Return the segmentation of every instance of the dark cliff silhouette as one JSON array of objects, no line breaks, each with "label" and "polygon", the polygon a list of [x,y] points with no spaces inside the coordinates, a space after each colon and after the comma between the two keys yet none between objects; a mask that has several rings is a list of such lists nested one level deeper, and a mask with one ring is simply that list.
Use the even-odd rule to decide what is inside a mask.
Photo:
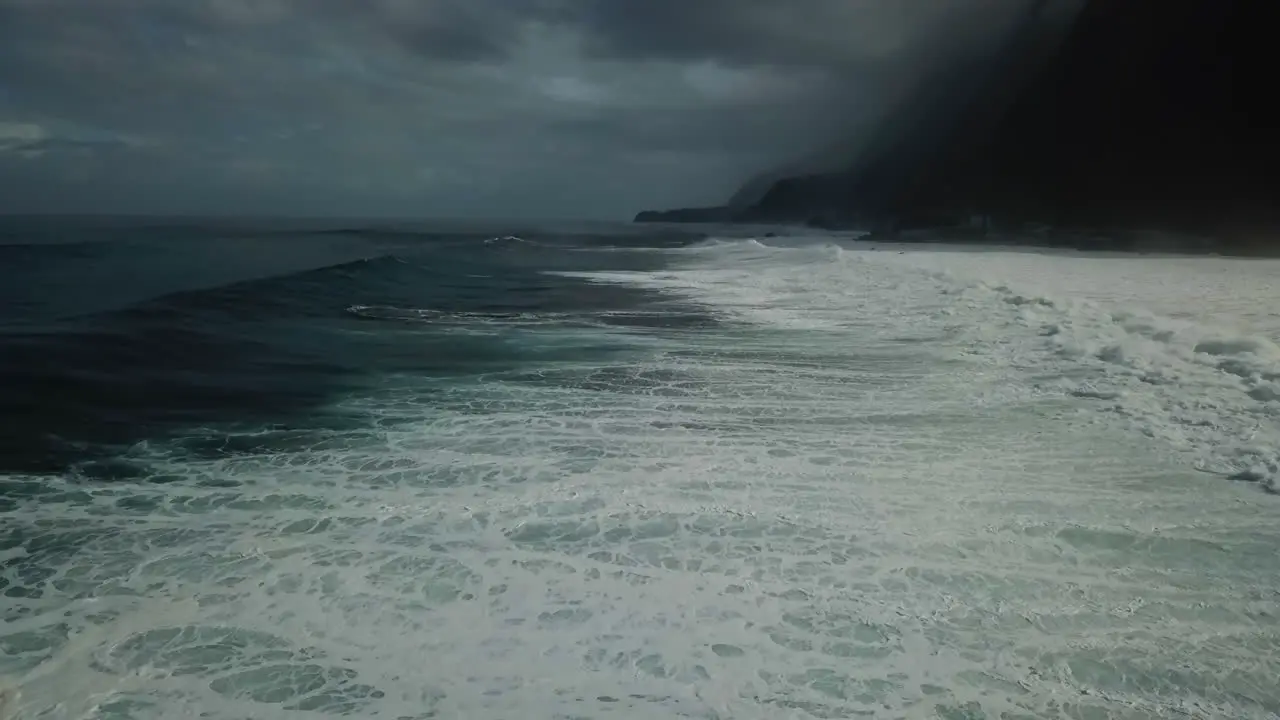
[{"label": "dark cliff silhouette", "polygon": [[[778,179],[752,206],[724,210],[736,221],[803,223],[888,230],[961,225],[978,216],[1011,230],[1029,223],[1088,230],[1162,230],[1217,236],[1219,244],[1261,244],[1280,250],[1280,235],[1266,235],[1280,226],[1280,113],[1271,76],[1280,65],[1280,49],[1271,40],[1280,28],[1280,4],[1272,0],[1087,0],[1065,36],[1049,37],[1031,21],[1004,46],[937,71],[868,141],[866,151],[844,171]],[[1044,3],[1029,5],[1032,17]]]}]

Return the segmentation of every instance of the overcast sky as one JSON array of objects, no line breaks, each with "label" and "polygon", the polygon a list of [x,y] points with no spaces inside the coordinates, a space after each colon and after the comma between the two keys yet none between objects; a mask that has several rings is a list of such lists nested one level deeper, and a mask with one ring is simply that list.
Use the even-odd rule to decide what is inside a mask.
[{"label": "overcast sky", "polygon": [[839,139],[908,85],[922,66],[993,41],[1032,0],[0,0],[0,212],[119,212],[627,218],[639,209],[720,203],[748,176]]}]

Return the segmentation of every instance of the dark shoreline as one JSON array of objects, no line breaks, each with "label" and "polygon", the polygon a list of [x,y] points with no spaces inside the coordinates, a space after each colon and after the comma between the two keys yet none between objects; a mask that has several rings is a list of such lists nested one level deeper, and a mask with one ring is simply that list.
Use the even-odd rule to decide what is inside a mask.
[{"label": "dark shoreline", "polygon": [[1134,255],[1158,255],[1199,257],[1280,258],[1280,247],[1263,239],[1255,241],[1227,241],[1217,238],[1198,236],[1184,236],[1148,231],[1101,231],[1094,233],[1063,231],[1050,231],[1042,235],[1005,232],[981,235],[936,230],[904,233],[894,236],[872,234],[858,238],[863,241],[905,246],[927,244],[979,247],[1027,248],[1097,253],[1112,253]]},{"label": "dark shoreline", "polygon": [[694,230],[712,236],[722,233],[731,237],[766,239],[810,232],[830,234],[832,238],[901,249],[927,245],[945,248],[1052,250],[1139,256],[1217,257],[1232,258],[1280,258],[1279,231],[1258,231],[1251,239],[1225,240],[1219,237],[1185,234],[1154,230],[1076,230],[1043,228],[1019,232],[1008,230],[982,232],[965,228],[928,228],[889,233],[870,231],[861,228],[832,226],[822,227],[800,223],[673,222],[638,220],[636,222]]}]

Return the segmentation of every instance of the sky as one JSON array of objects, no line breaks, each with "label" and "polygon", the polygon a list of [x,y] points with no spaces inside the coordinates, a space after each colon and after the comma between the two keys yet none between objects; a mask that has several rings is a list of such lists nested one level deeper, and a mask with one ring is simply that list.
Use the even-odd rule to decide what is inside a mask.
[{"label": "sky", "polygon": [[928,68],[991,45],[1032,0],[0,0],[0,213],[47,212],[627,219],[641,209],[718,204],[750,176],[844,140],[877,117]]}]

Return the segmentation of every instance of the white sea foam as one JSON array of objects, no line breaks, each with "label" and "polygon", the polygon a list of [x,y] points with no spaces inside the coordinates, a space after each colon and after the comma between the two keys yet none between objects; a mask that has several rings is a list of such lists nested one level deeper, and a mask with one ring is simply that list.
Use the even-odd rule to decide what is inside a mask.
[{"label": "white sea foam", "polygon": [[1069,392],[1108,401],[1090,414],[1115,415],[1140,431],[1180,450],[1196,467],[1232,477],[1257,481],[1275,490],[1280,468],[1280,316],[1280,261],[1240,259],[1054,255],[1016,252],[964,253],[931,252],[889,257],[888,262],[966,278],[970,294],[991,296],[1017,309],[1017,314],[997,313],[988,320],[1005,324],[1011,334],[1031,329],[1047,339],[1040,348],[1057,356],[1047,358],[1040,352],[1028,355],[1040,373],[1054,369],[1063,375],[1058,385]]},{"label": "white sea foam", "polygon": [[[35,542],[9,549],[0,684],[16,717],[439,718],[1258,717],[1280,714],[1280,569],[1275,497],[1184,468],[1216,459],[1214,442],[1246,442],[1246,423],[1264,418],[1269,352],[1265,311],[1175,316],[1130,279],[1123,298],[1080,289],[1099,275],[1086,259],[1028,255],[871,251],[818,239],[710,244],[677,252],[678,268],[663,272],[592,274],[591,281],[647,286],[703,302],[727,321],[718,329],[651,331],[632,360],[564,363],[446,383],[398,377],[341,405],[370,420],[366,429],[318,437],[299,448],[283,432],[254,435],[258,453],[193,459],[164,444],[138,449],[177,481],[166,486],[43,484],[43,496],[2,517]],[[1272,449],[1273,428],[1260,427],[1249,442]],[[1195,409],[1212,421],[1201,426],[1178,415]]]},{"label": "white sea foam", "polygon": [[961,353],[1006,367],[1026,367],[1030,375],[1008,379],[1019,388],[1108,401],[1081,414],[1098,423],[1117,415],[1144,434],[1161,439],[1181,451],[1198,468],[1275,488],[1280,471],[1280,309],[1280,262],[1210,258],[1155,258],[1132,256],[1090,256],[1002,251],[975,252],[871,250],[865,245],[810,241],[808,245],[772,248],[757,241],[713,241],[690,252],[718,258],[704,268],[646,276],[619,274],[597,277],[686,292],[767,326],[809,329],[848,329],[878,315],[890,335],[911,327],[944,328],[968,340]]}]

